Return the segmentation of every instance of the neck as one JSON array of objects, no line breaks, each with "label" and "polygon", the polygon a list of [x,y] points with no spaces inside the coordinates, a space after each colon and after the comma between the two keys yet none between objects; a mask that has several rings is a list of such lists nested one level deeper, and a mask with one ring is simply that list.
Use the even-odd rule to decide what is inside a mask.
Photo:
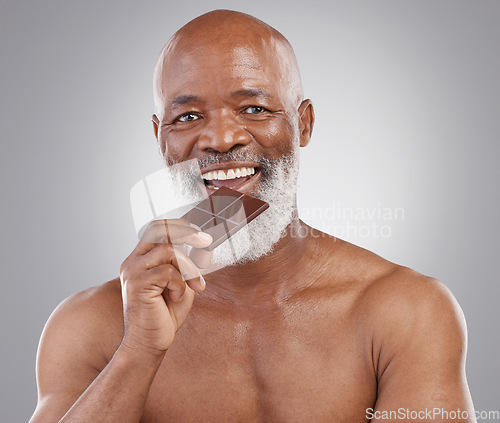
[{"label": "neck", "polygon": [[206,275],[207,286],[203,294],[204,297],[231,303],[244,308],[259,306],[266,304],[279,304],[294,294],[309,285],[315,280],[314,269],[310,270],[310,264],[313,247],[313,239],[310,234],[311,228],[298,219],[295,213],[293,220],[287,228],[285,234],[273,247],[273,252],[256,261],[234,266],[229,266],[215,272]]}]

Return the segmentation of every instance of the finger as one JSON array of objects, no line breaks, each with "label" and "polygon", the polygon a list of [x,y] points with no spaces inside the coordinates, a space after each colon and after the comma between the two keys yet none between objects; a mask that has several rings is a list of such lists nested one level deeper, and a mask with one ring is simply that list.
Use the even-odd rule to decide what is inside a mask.
[{"label": "finger", "polygon": [[192,248],[192,249],[189,254],[189,258],[195,263],[198,268],[203,269],[207,269],[210,264],[211,259],[213,254],[213,250],[209,251],[203,248]]},{"label": "finger", "polygon": [[168,295],[173,302],[180,302],[186,289],[186,284],[184,280],[176,267],[171,264],[164,264],[149,270],[148,277],[153,282],[158,281],[160,285],[164,288],[162,295],[164,296]]},{"label": "finger", "polygon": [[[163,243],[186,244],[194,247],[201,248],[209,246],[212,242],[212,237],[208,234],[201,232],[196,228],[187,224],[170,223],[170,220],[151,221],[133,252],[137,255],[143,255],[155,247],[159,243]],[[179,218],[177,221],[181,221]]]},{"label": "finger", "polygon": [[200,292],[204,290],[206,283],[199,270],[192,260],[178,248],[174,246],[173,249],[175,254],[175,258],[177,262],[177,268],[185,281],[194,291]]},{"label": "finger", "polygon": [[203,292],[206,286],[206,282],[200,272],[199,276],[194,278],[188,279],[185,280],[185,282],[189,288],[196,292]]},{"label": "finger", "polygon": [[184,279],[189,286],[194,290],[199,292],[205,290],[205,280],[201,274],[199,269],[187,255],[177,247],[174,246],[175,258],[177,261],[177,268]]},{"label": "finger", "polygon": [[147,270],[160,266],[164,264],[170,264],[177,268],[178,268],[177,260],[175,255],[174,246],[171,244],[153,244],[155,247],[140,257],[141,262],[141,266]]},{"label": "finger", "polygon": [[211,244],[213,238],[208,234],[201,232],[199,228],[184,220],[178,219],[174,221],[165,219],[160,220],[156,220],[151,222],[141,238],[144,242],[155,243],[187,244],[194,247],[203,248]]},{"label": "finger", "polygon": [[189,281],[189,285],[196,291],[201,291],[204,289],[205,285],[204,281],[198,268],[186,254],[177,247],[170,244],[156,244],[157,247],[151,250],[140,258],[141,262],[141,267],[145,269],[152,269],[166,264],[170,264],[175,267],[186,282]]}]

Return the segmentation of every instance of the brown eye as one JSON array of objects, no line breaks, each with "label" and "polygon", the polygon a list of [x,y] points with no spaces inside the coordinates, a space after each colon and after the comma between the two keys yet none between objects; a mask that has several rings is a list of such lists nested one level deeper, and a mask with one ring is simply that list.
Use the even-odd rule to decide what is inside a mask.
[{"label": "brown eye", "polygon": [[177,119],[177,120],[181,122],[190,122],[199,119],[199,116],[193,113],[186,113],[182,115]]},{"label": "brown eye", "polygon": [[250,114],[257,114],[261,113],[265,111],[265,108],[264,108],[260,106],[250,106],[246,108],[245,111]]}]

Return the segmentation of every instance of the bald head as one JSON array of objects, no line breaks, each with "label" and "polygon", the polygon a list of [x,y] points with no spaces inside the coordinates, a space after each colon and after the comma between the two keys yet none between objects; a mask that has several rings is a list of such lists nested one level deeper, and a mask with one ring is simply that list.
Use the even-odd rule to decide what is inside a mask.
[{"label": "bald head", "polygon": [[[298,65],[292,47],[283,35],[270,26],[256,18],[243,13],[226,10],[216,10],[200,16],[191,21],[177,31],[166,44],[161,51],[155,67],[153,80],[155,105],[156,113],[160,119],[171,85],[171,79],[189,65],[187,58],[197,54],[208,62],[211,56],[218,55],[232,61],[233,67],[246,66],[249,70],[253,69],[267,72],[275,79],[275,83],[281,85],[293,107],[297,107],[303,99],[303,93]],[[251,72],[247,72],[248,78],[252,77]]]}]

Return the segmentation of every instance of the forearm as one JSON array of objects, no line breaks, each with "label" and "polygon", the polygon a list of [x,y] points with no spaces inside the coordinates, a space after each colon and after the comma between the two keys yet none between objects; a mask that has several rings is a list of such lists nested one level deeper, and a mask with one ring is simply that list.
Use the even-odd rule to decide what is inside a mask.
[{"label": "forearm", "polygon": [[153,356],[131,350],[121,345],[106,367],[85,391],[61,420],[60,423],[79,422],[97,422],[109,423],[113,422],[126,423],[139,422],[141,418],[150,387],[158,369],[163,359],[163,355]]}]

